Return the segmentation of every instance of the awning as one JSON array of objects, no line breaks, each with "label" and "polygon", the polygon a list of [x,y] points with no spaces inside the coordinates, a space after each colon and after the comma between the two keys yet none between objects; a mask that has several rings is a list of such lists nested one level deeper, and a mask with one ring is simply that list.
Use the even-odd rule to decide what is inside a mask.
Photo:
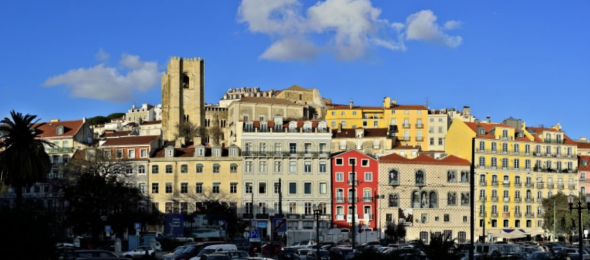
[{"label": "awning", "polygon": [[502,232],[501,237],[510,239],[527,237],[528,234],[522,229],[502,229]]},{"label": "awning", "polygon": [[199,167],[203,167],[203,164],[201,163],[197,163],[196,166]]},{"label": "awning", "polygon": [[213,167],[220,167],[220,164],[219,163],[215,163],[214,162]]},{"label": "awning", "polygon": [[236,163],[231,163],[230,166],[233,167],[238,167],[238,164]]}]

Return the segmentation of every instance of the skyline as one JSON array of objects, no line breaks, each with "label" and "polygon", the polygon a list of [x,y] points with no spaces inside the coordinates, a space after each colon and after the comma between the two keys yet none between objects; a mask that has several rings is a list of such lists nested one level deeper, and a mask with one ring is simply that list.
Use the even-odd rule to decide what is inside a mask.
[{"label": "skyline", "polygon": [[[263,6],[263,2],[183,2],[181,9],[153,1],[145,2],[139,9],[134,2],[118,3],[83,2],[38,3],[33,9],[26,3],[10,2],[0,12],[0,31],[8,40],[0,52],[1,67],[0,84],[5,96],[0,107],[3,117],[11,110],[38,115],[44,121],[54,118],[69,120],[126,111],[135,103],[161,103],[160,78],[170,57],[200,57],[206,60],[206,103],[216,103],[229,88],[258,87],[264,90],[287,88],[295,84],[308,88],[318,88],[322,95],[339,104],[347,104],[352,97],[355,105],[379,106],[386,95],[394,98],[401,104],[425,104],[428,97],[432,109],[470,107],[475,116],[483,120],[488,114],[495,123],[511,116],[525,120],[528,126],[561,124],[570,138],[590,137],[584,130],[590,127],[582,118],[585,98],[590,81],[590,37],[587,33],[590,20],[584,13],[590,3],[580,1],[559,6],[544,0],[533,6],[522,3],[472,3],[464,1],[451,4],[432,1],[391,1],[343,0],[311,1],[284,0],[272,2],[275,6]],[[347,78],[341,75],[360,75]]]}]

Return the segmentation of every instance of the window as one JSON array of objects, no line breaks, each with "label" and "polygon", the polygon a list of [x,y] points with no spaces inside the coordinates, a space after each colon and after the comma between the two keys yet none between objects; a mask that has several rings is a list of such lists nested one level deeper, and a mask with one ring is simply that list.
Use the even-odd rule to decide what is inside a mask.
[{"label": "window", "polygon": [[336,181],[341,182],[343,181],[343,173],[336,173]]},{"label": "window", "polygon": [[356,159],[354,158],[349,158],[349,165],[352,166],[352,165],[356,165]]},{"label": "window", "polygon": [[220,164],[214,163],[213,166],[213,173],[220,173]]},{"label": "window", "polygon": [[289,182],[289,194],[297,194],[297,184],[295,182],[291,182],[290,184]]},{"label": "window", "polygon": [[389,197],[389,207],[399,207],[399,198],[397,194],[390,194]]},{"label": "window", "polygon": [[322,173],[326,173],[327,171],[326,162],[320,162],[319,165],[319,172]]},{"label": "window", "polygon": [[305,161],[304,164],[304,172],[307,173],[311,173],[311,161]]},{"label": "window", "polygon": [[245,172],[247,173],[251,173],[252,171],[252,166],[253,162],[251,161],[246,161],[245,164]]},{"label": "window", "polygon": [[415,181],[417,185],[424,185],[425,183],[424,177],[424,173],[420,170],[418,170],[415,174]]},{"label": "window", "polygon": [[195,193],[200,194],[204,193],[203,192],[203,184],[201,183],[196,183]]},{"label": "window", "polygon": [[320,183],[319,184],[319,193],[322,194],[327,194],[327,183],[323,182],[322,182]]},{"label": "window", "polygon": [[147,157],[147,149],[141,149],[140,152],[140,157],[143,158]]},{"label": "window", "polygon": [[491,145],[491,150],[492,152],[496,152],[497,150],[497,144],[496,142],[492,142]]},{"label": "window", "polygon": [[531,169],[531,161],[528,159],[526,159],[525,162],[525,169]]},{"label": "window", "polygon": [[217,194],[221,193],[220,192],[220,183],[213,183],[212,193]]},{"label": "window", "polygon": [[186,164],[182,164],[184,165],[181,165],[181,173],[188,173],[188,166]]},{"label": "window", "polygon": [[444,138],[438,138],[438,145],[443,145],[443,142]]},{"label": "window", "polygon": [[434,142],[434,140],[436,139],[431,137],[429,140],[430,140],[430,145],[434,145],[435,140]]},{"label": "window", "polygon": [[485,157],[481,156],[483,157],[479,157],[479,166],[481,167],[485,167]]},{"label": "window", "polygon": [[122,159],[123,157],[123,150],[117,150],[116,153],[116,158],[118,159]]},{"label": "window", "polygon": [[335,116],[336,112],[334,111],[332,111],[331,114],[333,116]]},{"label": "window", "polygon": [[167,182],[165,185],[165,192],[168,194],[172,193],[173,187],[172,188],[172,184],[171,182]]},{"label": "window", "polygon": [[508,144],[506,143],[502,143],[502,152],[506,153],[507,151],[508,153]]},{"label": "window", "polygon": [[461,205],[464,206],[468,206],[470,201],[470,193],[464,192],[465,193],[461,193]]},{"label": "window", "polygon": [[450,221],[450,217],[449,214],[444,214],[443,217],[443,221],[445,222],[449,222]]},{"label": "window", "polygon": [[230,193],[235,194],[237,193],[237,189],[238,183],[230,183]]},{"label": "window", "polygon": [[173,173],[172,165],[166,165],[165,169],[167,174]]},{"label": "window", "polygon": [[145,173],[145,166],[143,165],[141,165],[137,167],[137,172],[141,174],[144,173]]},{"label": "window", "polygon": [[451,205],[456,205],[456,193],[454,192],[449,192],[447,196],[448,203],[446,204]]},{"label": "window", "polygon": [[292,155],[293,154],[297,153],[297,147],[296,143],[289,143],[289,151]]},{"label": "window", "polygon": [[312,207],[312,203],[307,202],[305,203],[304,204],[304,211],[305,215],[309,215],[313,214]]},{"label": "window", "polygon": [[336,158],[336,165],[338,166],[342,166],[343,164],[343,158]]},{"label": "window", "polygon": [[456,182],[456,171],[451,171],[451,170],[447,172],[447,182]]},{"label": "window", "polygon": [[203,164],[198,163],[197,165],[196,163],[196,173],[203,173]]},{"label": "window", "polygon": [[245,214],[253,214],[253,206],[251,202],[246,202],[245,205]]},{"label": "window", "polygon": [[479,144],[479,150],[481,151],[485,151],[485,143],[484,141],[480,141]]},{"label": "window", "polygon": [[372,181],[372,173],[365,173],[365,181]]},{"label": "window", "polygon": [[279,161],[275,161],[274,164],[274,172],[281,172],[281,162]]},{"label": "window", "polygon": [[230,173],[237,173],[237,171],[238,165],[234,163],[233,163],[231,164],[230,165]]},{"label": "window", "polygon": [[259,172],[262,173],[266,173],[266,161],[259,161]]},{"label": "window", "polygon": [[266,194],[266,182],[260,182],[259,185],[259,189],[258,193],[261,194]]},{"label": "window", "polygon": [[296,214],[297,210],[296,202],[289,202],[289,213],[292,214]]},{"label": "window", "polygon": [[152,194],[158,194],[159,192],[159,183],[152,183]]},{"label": "window", "polygon": [[294,173],[298,172],[297,171],[297,162],[295,161],[290,161],[289,164],[289,172]]},{"label": "window", "polygon": [[135,159],[135,149],[130,149],[132,150],[128,150],[128,158],[133,159]]},{"label": "window", "polygon": [[152,174],[157,174],[159,173],[159,169],[158,165],[152,165]]},{"label": "window", "polygon": [[188,183],[181,183],[181,189],[180,193],[184,194],[188,193]]},{"label": "window", "polygon": [[267,210],[266,203],[264,202],[260,202],[258,208],[258,213],[261,214],[267,214]]},{"label": "window", "polygon": [[307,182],[305,183],[304,184],[304,194],[311,194],[311,189],[312,183],[308,182]]},{"label": "window", "polygon": [[519,169],[520,167],[520,161],[519,159],[515,159],[514,158],[513,165],[515,169]]}]

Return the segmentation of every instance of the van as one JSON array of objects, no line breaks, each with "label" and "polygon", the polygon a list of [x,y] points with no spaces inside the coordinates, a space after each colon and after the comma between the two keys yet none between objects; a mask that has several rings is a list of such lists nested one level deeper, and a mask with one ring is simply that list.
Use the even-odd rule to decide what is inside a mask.
[{"label": "van", "polygon": [[211,245],[204,248],[199,252],[199,254],[192,258],[189,259],[192,260],[200,260],[201,256],[207,254],[213,254],[217,252],[228,251],[237,251],[237,248],[235,244],[219,244],[217,245]]}]

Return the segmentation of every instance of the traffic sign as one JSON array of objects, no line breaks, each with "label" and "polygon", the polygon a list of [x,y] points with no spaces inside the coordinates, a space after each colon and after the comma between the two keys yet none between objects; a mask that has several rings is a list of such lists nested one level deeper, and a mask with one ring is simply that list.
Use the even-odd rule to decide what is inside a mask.
[{"label": "traffic sign", "polygon": [[255,227],[257,226],[257,221],[256,220],[252,220],[252,226]]},{"label": "traffic sign", "polygon": [[137,230],[141,230],[141,223],[136,223],[138,222],[134,223],[134,229]]},{"label": "traffic sign", "polygon": [[105,232],[107,233],[111,233],[111,226],[109,225],[105,225]]},{"label": "traffic sign", "polygon": [[286,232],[287,230],[286,219],[284,218],[274,218],[273,220],[274,232]]},{"label": "traffic sign", "polygon": [[247,232],[247,231],[243,233],[244,238],[248,239],[250,235],[249,232]]},{"label": "traffic sign", "polygon": [[258,221],[258,228],[266,228],[266,221]]},{"label": "traffic sign", "polygon": [[260,233],[256,229],[254,230],[250,230],[250,242],[260,242]]}]

